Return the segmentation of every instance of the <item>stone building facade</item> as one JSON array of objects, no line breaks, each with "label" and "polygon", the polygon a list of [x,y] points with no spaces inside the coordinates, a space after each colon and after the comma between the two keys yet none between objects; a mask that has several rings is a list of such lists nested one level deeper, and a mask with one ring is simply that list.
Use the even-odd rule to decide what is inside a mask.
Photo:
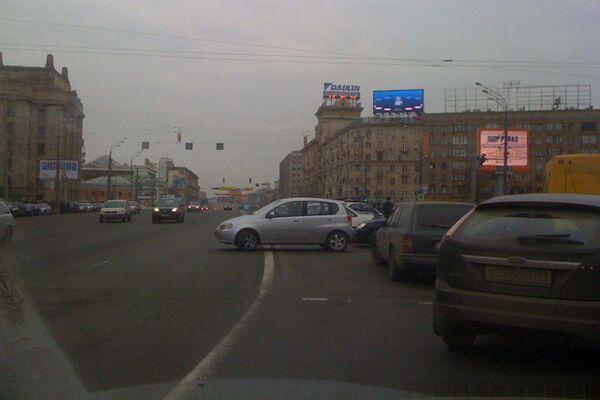
[{"label": "stone building facade", "polygon": [[[333,198],[366,198],[370,201],[380,201],[389,196],[396,201],[415,199],[419,191],[425,193],[425,200],[479,201],[494,196],[496,173],[481,171],[477,161],[479,154],[478,133],[480,129],[502,129],[504,114],[496,111],[425,114],[411,119],[395,118],[360,118],[361,105],[339,101],[333,104],[323,104],[316,115],[318,119],[314,138],[303,148],[302,195]],[[546,164],[554,155],[572,153],[600,153],[600,110],[579,110],[511,111],[508,116],[509,129],[528,130],[528,144],[530,151],[528,172],[510,173],[508,183],[508,193],[539,192],[543,190]]]},{"label": "stone building facade", "polygon": [[83,106],[75,91],[71,87],[67,68],[63,67],[60,74],[54,67],[53,56],[48,54],[45,67],[8,66],[4,64],[0,54],[0,197],[33,201],[39,200],[56,201],[79,199],[79,180],[58,180],[58,189],[54,179],[45,181],[39,180],[39,168],[40,160],[74,160],[81,164],[83,143],[82,134]]}]

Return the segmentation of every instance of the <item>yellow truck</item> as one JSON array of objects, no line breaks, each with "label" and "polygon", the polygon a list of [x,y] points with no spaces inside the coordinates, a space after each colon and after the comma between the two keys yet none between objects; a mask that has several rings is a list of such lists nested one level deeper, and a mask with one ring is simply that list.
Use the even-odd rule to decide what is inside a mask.
[{"label": "yellow truck", "polygon": [[571,193],[600,195],[600,154],[567,154],[553,157],[546,165],[546,174],[544,191],[548,193]]}]

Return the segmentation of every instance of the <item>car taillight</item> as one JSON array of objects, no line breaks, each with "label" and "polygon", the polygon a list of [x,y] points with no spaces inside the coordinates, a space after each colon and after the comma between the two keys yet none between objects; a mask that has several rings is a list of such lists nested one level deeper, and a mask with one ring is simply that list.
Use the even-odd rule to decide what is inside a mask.
[{"label": "car taillight", "polygon": [[348,214],[347,215],[347,221],[350,223],[352,223],[352,216]]},{"label": "car taillight", "polygon": [[443,237],[441,241],[442,244],[446,239],[452,238],[451,237],[465,221],[474,213],[475,209],[476,208],[473,208],[456,222],[453,226],[450,227]]},{"label": "car taillight", "polygon": [[411,235],[404,235],[402,243],[403,253],[407,254],[408,253],[413,253],[414,251],[413,241]]}]

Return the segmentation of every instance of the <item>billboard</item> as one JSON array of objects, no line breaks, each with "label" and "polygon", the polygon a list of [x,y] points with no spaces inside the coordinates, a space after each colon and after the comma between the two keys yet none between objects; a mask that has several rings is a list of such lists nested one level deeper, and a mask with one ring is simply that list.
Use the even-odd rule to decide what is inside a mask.
[{"label": "billboard", "polygon": [[414,113],[424,113],[424,89],[414,89],[412,90],[379,90],[373,91],[373,115],[382,114],[405,113],[411,112]]},{"label": "billboard", "polygon": [[348,84],[324,83],[323,92],[323,99],[347,99],[356,100],[360,99],[360,85]]},{"label": "billboard", "polygon": [[[485,171],[495,171],[497,167],[503,167],[504,159],[504,130],[500,129],[481,129],[479,132],[479,154],[487,159],[483,163],[481,169]],[[528,132],[523,130],[509,130],[507,137],[508,161],[507,165],[516,171],[528,171],[529,165]]]},{"label": "billboard", "polygon": [[[75,160],[60,160],[59,179],[64,180],[77,180],[79,176],[79,162]],[[56,169],[57,164],[57,160],[40,160],[39,169],[39,178],[42,180],[52,180],[56,179],[57,170]]]}]

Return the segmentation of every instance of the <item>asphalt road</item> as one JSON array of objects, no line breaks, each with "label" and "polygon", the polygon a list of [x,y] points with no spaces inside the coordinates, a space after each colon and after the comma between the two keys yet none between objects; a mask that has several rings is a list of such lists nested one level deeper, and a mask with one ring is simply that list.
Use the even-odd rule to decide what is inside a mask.
[{"label": "asphalt road", "polygon": [[342,254],[327,253],[318,247],[270,248],[245,254],[215,241],[212,232],[218,223],[238,212],[188,213],[185,223],[151,224],[149,213],[134,216],[134,222],[99,224],[95,214],[65,215],[17,219],[17,234],[11,251],[22,283],[46,325],[75,368],[88,391],[103,393],[141,387],[160,398],[199,364],[204,380],[251,378],[325,380],[397,389],[414,393],[445,395],[545,395],[584,397],[600,395],[600,354],[578,344],[520,339],[516,343],[492,336],[480,338],[476,350],[461,353],[449,351],[432,332],[431,320],[434,280],[424,276],[401,283],[390,282],[384,269],[372,264],[367,248],[355,245]]}]

